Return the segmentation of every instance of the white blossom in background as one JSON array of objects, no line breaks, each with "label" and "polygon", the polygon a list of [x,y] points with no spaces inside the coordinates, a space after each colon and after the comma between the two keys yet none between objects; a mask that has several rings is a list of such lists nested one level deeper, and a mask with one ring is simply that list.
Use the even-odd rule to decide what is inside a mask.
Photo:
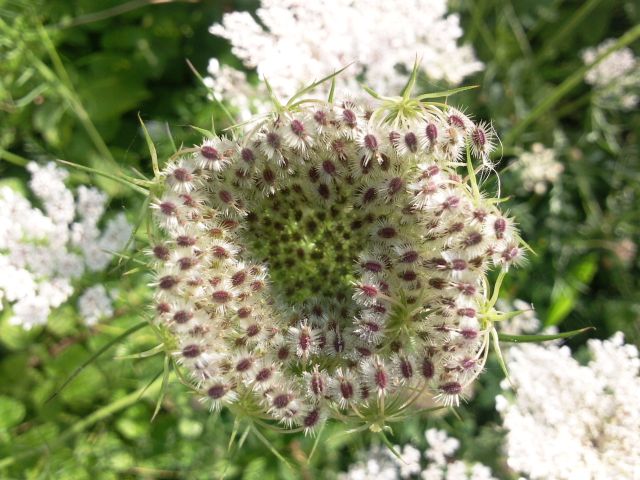
[{"label": "white blossom in background", "polygon": [[80,315],[84,320],[87,325],[92,326],[102,319],[108,318],[113,316],[113,311],[112,298],[103,285],[98,284],[86,289],[78,299],[78,311]]},{"label": "white blossom in background", "polygon": [[553,184],[559,180],[560,176],[564,170],[564,165],[556,160],[556,153],[554,149],[546,147],[540,143],[534,143],[529,152],[523,152],[517,160],[515,166],[525,190],[541,195],[545,194],[549,184]]},{"label": "white blossom in background", "polygon": [[[245,67],[256,69],[260,78],[266,77],[278,99],[287,99],[312,79],[319,79],[353,62],[346,74],[336,80],[341,91],[361,91],[357,83],[361,81],[381,94],[397,94],[405,84],[416,57],[421,58],[421,68],[431,81],[457,85],[467,76],[481,70],[484,66],[476,58],[470,46],[458,44],[463,34],[458,14],[447,14],[447,0],[407,0],[400,2],[383,2],[376,0],[326,0],[303,2],[295,0],[263,0],[256,12],[257,21],[249,12],[233,12],[224,15],[221,23],[212,26],[209,32],[230,41],[233,54],[237,56]],[[260,100],[251,104],[248,98],[258,96],[264,101],[266,97],[266,89],[255,90],[248,83],[244,73],[212,59],[209,65],[208,85],[217,96],[239,108],[241,115],[247,117],[251,109],[263,111]]]},{"label": "white blossom in background", "polygon": [[399,454],[400,458],[384,447],[372,447],[361,461],[351,466],[348,471],[340,476],[340,480],[388,480],[411,479],[434,480],[494,480],[490,468],[478,463],[469,463],[456,459],[455,455],[460,445],[458,440],[448,436],[444,430],[430,429],[424,433],[428,443],[428,447],[423,456],[418,448],[408,444],[403,447],[394,447]]},{"label": "white blossom in background", "polygon": [[506,394],[497,398],[497,407],[503,417],[504,426],[507,431],[506,448],[509,466],[532,480],[597,480],[604,479],[631,480],[640,478],[640,450],[638,441],[640,428],[640,360],[636,346],[624,345],[623,334],[617,333],[609,341],[591,340],[587,344],[591,360],[584,366],[572,357],[568,347],[552,345],[542,346],[531,344],[515,346],[509,350],[509,370],[516,393],[514,397],[505,381],[503,385]]},{"label": "white blossom in background", "polygon": [[[7,186],[0,189],[0,294],[0,309],[10,304],[12,315],[9,322],[27,329],[45,324],[50,313],[70,298],[74,292],[74,281],[88,271],[96,272],[104,269],[112,260],[114,252],[124,248],[133,230],[122,214],[108,220],[103,231],[97,226],[105,211],[107,196],[95,188],[80,186],[74,194],[65,184],[68,173],[53,163],[42,165],[31,162],[27,167],[31,175],[29,186],[42,208],[32,205],[29,200]],[[101,310],[85,317],[91,324],[96,314],[102,315],[110,310],[101,302]]]},{"label": "white blossom in background", "polygon": [[[630,48],[622,48],[610,54],[597,65],[589,70],[585,77],[585,81],[595,89],[595,100],[601,107],[624,110],[631,110],[638,104],[640,97],[638,93],[640,89],[640,62]],[[616,41],[615,39],[607,39],[598,46],[586,49],[582,54],[582,59],[586,66],[591,64],[596,58],[614,45]]]}]

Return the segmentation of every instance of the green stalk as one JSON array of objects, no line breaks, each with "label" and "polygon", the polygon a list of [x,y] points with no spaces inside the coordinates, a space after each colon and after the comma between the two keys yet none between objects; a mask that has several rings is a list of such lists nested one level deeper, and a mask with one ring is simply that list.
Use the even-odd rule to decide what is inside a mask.
[{"label": "green stalk", "polygon": [[18,166],[26,166],[29,160],[21,156],[8,151],[0,147],[0,160],[2,159],[8,162]]},{"label": "green stalk", "polygon": [[612,53],[632,43],[640,37],[640,25],[636,25],[616,41],[614,45],[598,56],[592,64],[584,66],[576,71],[563,82],[552,90],[548,96],[540,103],[506,135],[503,144],[507,146],[512,146],[515,142],[526,129],[541,116],[546,113],[581,82],[589,70],[597,65]]}]

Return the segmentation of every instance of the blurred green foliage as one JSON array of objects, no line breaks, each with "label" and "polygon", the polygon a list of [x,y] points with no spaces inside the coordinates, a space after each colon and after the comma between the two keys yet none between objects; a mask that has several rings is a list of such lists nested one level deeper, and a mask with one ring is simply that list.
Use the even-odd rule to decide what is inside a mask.
[{"label": "blurred green foliage", "polygon": [[[472,43],[487,69],[467,81],[481,86],[456,98],[479,117],[492,120],[505,145],[499,164],[502,194],[510,197],[506,206],[519,221],[523,236],[535,251],[526,266],[510,275],[503,296],[533,301],[541,318],[565,331],[593,324],[597,336],[605,338],[620,329],[631,342],[640,343],[640,266],[637,254],[625,255],[621,241],[640,244],[640,166],[638,160],[639,112],[610,112],[592,102],[591,90],[583,81],[563,90],[563,82],[582,67],[580,51],[607,38],[617,38],[640,23],[640,7],[634,1],[484,0],[452,3],[462,15],[466,41]],[[138,331],[85,368],[60,394],[51,399],[64,380],[93,353],[147,315],[148,279],[143,272],[122,275],[131,265],[116,266],[103,280],[123,290],[114,320],[88,331],[70,304],[55,311],[47,328],[26,332],[8,325],[6,311],[0,315],[0,477],[5,478],[190,478],[272,479],[330,478],[353,461],[355,452],[376,439],[371,434],[342,435],[338,424],[324,429],[312,459],[307,461],[317,439],[263,431],[264,439],[226,414],[210,414],[171,373],[169,387],[152,422],[165,368],[162,355],[136,359],[117,358],[155,348],[159,338],[148,328]],[[257,2],[224,0],[184,1],[48,0],[0,1],[0,176],[23,188],[25,178],[24,159],[45,160],[59,158],[102,170],[151,173],[148,150],[137,119],[138,111],[146,123],[162,159],[173,152],[173,145],[199,142],[199,134],[189,127],[226,126],[224,113],[210,100],[185,60],[204,73],[209,57],[235,64],[227,44],[206,31],[226,11],[255,8]],[[491,358],[473,400],[455,415],[415,419],[394,432],[394,443],[411,442],[424,447],[424,429],[431,426],[450,429],[461,439],[466,458],[485,462],[504,478],[514,478],[499,450],[501,438],[494,400],[502,376],[498,362]],[[511,164],[518,152],[536,142],[555,147],[566,172],[544,197],[524,192]],[[75,171],[72,183],[94,183],[110,193],[112,209],[129,207],[131,222],[144,199],[118,183]],[[535,111],[550,98],[558,98],[541,113]],[[442,89],[424,80],[424,90]],[[585,336],[570,341],[575,348],[585,341]],[[486,183],[485,188],[497,189],[497,183]]]}]

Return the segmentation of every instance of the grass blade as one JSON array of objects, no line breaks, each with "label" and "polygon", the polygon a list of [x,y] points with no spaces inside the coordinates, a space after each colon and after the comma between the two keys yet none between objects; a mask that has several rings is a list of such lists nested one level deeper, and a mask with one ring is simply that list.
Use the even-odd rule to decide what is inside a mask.
[{"label": "grass blade", "polygon": [[78,367],[74,371],[52,395],[44,402],[47,403],[53,399],[70,383],[89,365],[109,349],[137,331],[148,325],[149,324],[145,321],[133,326],[106,344],[93,354],[84,362]]}]

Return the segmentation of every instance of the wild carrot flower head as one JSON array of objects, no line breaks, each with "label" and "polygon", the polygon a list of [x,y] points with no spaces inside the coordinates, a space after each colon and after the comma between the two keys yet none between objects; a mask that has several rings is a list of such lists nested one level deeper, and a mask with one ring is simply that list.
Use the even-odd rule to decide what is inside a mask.
[{"label": "wild carrot flower head", "polygon": [[457,405],[464,388],[481,372],[486,356],[494,302],[488,299],[486,272],[494,266],[505,270],[522,259],[522,248],[512,221],[478,191],[471,155],[482,163],[490,152],[492,133],[488,124],[477,124],[459,110],[412,100],[400,108],[396,97],[371,104],[355,101],[299,103],[257,120],[247,132],[231,139],[211,137],[199,146],[176,154],[163,171],[164,190],[153,202],[155,221],[165,235],[151,250],[156,276],[157,321],[175,337],[177,359],[190,371],[195,387],[213,408],[229,406],[237,413],[266,415],[289,427],[311,430],[326,418],[361,419],[376,429],[408,406],[425,389],[446,405]]}]

